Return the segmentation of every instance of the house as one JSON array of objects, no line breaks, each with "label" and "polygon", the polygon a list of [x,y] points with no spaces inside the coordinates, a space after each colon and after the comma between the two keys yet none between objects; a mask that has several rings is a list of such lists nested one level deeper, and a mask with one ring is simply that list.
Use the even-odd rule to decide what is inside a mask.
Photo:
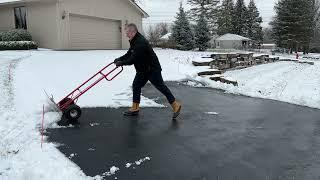
[{"label": "house", "polygon": [[242,49],[247,48],[251,40],[251,39],[244,37],[239,35],[233,34],[228,33],[228,34],[223,35],[215,39],[215,44],[217,49]]},{"label": "house", "polygon": [[61,50],[99,49],[127,49],[129,44],[125,34],[125,25],[129,23],[136,23],[140,32],[142,29],[142,18],[148,17],[148,14],[144,11],[135,3],[131,0],[2,0],[0,3],[0,31],[4,31],[16,28],[23,28],[28,30],[32,35],[34,40],[39,43],[40,47]]},{"label": "house", "polygon": [[261,50],[262,49],[275,49],[276,47],[276,45],[274,44],[262,44]]},{"label": "house", "polygon": [[170,38],[172,34],[173,33],[168,33],[166,34],[161,37],[160,38],[161,41],[168,41]]}]

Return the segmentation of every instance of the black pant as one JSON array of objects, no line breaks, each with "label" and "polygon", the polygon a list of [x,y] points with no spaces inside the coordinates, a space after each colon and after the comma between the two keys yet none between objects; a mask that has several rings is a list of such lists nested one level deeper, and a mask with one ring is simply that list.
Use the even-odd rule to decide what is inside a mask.
[{"label": "black pant", "polygon": [[156,72],[146,72],[148,73],[137,72],[132,86],[133,90],[133,102],[138,103],[140,103],[141,95],[141,89],[148,81],[149,80],[161,93],[165,95],[169,103],[171,104],[175,101],[175,97],[174,97],[169,89],[165,84],[162,77],[161,72],[162,71],[158,71]]}]

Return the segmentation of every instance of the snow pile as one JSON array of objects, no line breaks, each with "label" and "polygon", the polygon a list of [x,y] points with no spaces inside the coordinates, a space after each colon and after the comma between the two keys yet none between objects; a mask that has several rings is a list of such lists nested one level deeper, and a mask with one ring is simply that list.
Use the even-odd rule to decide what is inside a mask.
[{"label": "snow pile", "polygon": [[[42,106],[34,107],[38,111],[27,112],[27,113],[17,107],[14,103],[16,99],[16,88],[13,82],[16,80],[17,76],[16,72],[12,72],[13,81],[9,81],[9,74],[8,68],[11,66],[15,67],[19,61],[23,60],[30,57],[30,52],[4,52],[0,53],[0,107],[0,134],[1,138],[0,143],[0,179],[8,180],[13,179],[63,179],[88,179],[79,168],[60,152],[56,148],[54,144],[46,144],[41,150],[41,135],[40,137],[41,112]],[[52,121],[58,118],[57,114],[48,113],[46,115],[46,119]],[[28,86],[20,90],[25,91],[25,96],[28,96]],[[59,173],[55,173],[57,169],[59,169]],[[48,120],[46,125],[51,124]],[[27,106],[33,106],[31,103]]]},{"label": "snow pile", "polygon": [[133,163],[126,163],[126,166],[124,167],[128,168],[132,167],[134,170],[135,168],[134,164],[135,165],[139,166],[146,161],[150,161],[152,159],[150,157],[146,157],[141,159],[140,159],[136,161]]},{"label": "snow pile", "polygon": [[104,177],[113,175],[118,171],[120,170],[118,167],[112,166],[108,172],[102,173],[104,174],[100,177],[104,178]]},{"label": "snow pile", "polygon": [[[116,167],[117,166],[112,166],[109,171],[105,172],[102,175],[98,175],[93,178],[97,180],[104,179],[106,177],[107,177],[111,176],[116,175],[117,172],[120,171],[120,168]],[[131,168],[135,169],[137,168],[133,165],[135,165],[139,166],[146,161],[150,161],[151,159],[150,157],[147,157],[140,159],[136,161],[134,162],[136,163],[126,163],[125,168],[128,168],[133,167]],[[114,178],[117,179],[117,177]]]}]

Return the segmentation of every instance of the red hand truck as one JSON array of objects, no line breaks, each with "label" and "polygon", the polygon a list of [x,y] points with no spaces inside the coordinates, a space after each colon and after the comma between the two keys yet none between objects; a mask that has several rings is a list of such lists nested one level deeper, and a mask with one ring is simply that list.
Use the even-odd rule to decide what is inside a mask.
[{"label": "red hand truck", "polygon": [[[107,81],[111,81],[115,78],[123,71],[123,67],[121,66],[117,66],[110,69],[114,63],[110,63],[99,71],[98,72],[75,89],[60,101],[58,102],[60,103],[55,103],[53,97],[49,97],[49,98],[54,104],[57,110],[61,111],[66,118],[71,122],[75,122],[80,118],[81,114],[81,108],[77,105],[76,104],[79,98],[85,93],[101,81],[101,80],[106,79]],[[90,82],[92,79],[99,77],[98,79],[91,83]],[[109,68],[109,71],[105,74],[104,75],[104,71],[108,70]]]}]

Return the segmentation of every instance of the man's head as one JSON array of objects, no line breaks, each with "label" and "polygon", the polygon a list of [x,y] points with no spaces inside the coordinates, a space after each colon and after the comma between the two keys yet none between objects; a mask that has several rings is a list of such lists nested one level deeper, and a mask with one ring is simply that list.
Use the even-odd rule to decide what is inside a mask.
[{"label": "man's head", "polygon": [[136,25],[132,23],[131,23],[127,25],[126,28],[126,34],[130,41],[131,40],[132,40],[135,35],[137,34],[138,30]]}]

